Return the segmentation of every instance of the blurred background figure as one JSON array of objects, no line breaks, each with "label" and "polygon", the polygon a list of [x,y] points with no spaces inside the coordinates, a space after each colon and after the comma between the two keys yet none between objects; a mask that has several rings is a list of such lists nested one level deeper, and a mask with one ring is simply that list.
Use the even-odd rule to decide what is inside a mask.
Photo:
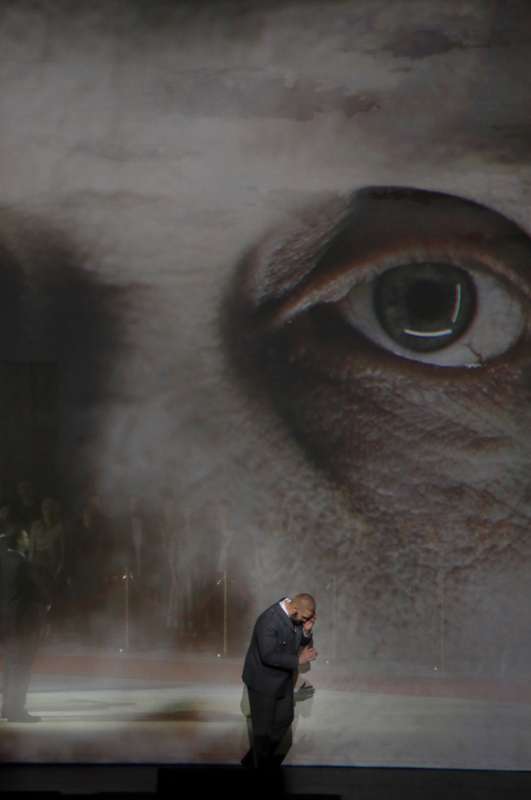
[{"label": "blurred background figure", "polygon": [[129,547],[130,553],[129,566],[139,586],[145,572],[146,566],[144,563],[148,543],[146,539],[147,534],[145,517],[140,507],[139,498],[133,495],[129,499]]},{"label": "blurred background figure", "polygon": [[179,526],[179,516],[175,496],[170,492],[163,492],[160,505],[160,522],[161,536],[165,562],[167,566],[166,583],[163,596],[163,607],[165,631],[165,640],[168,645],[174,643],[178,629],[179,607],[179,594],[178,563],[180,548],[180,536],[182,536],[182,526]]},{"label": "blurred background figure", "polygon": [[102,509],[101,497],[97,494],[87,494],[74,527],[72,535],[70,589],[72,597],[76,598],[74,627],[81,642],[85,644],[101,643],[105,630],[105,607],[108,565],[112,551],[112,541],[109,519]]},{"label": "blurred background figure", "polygon": [[49,607],[50,599],[47,585],[40,580],[40,576],[29,560],[30,544],[29,535],[25,529],[19,528],[9,539],[8,546],[2,554],[0,562],[0,603],[4,641],[4,660],[2,716],[12,722],[37,722],[41,719],[26,712],[26,696],[30,680],[32,664],[39,642],[39,638],[46,612]]},{"label": "blurred background figure", "polygon": [[150,568],[149,562],[147,521],[137,496],[130,496],[128,504],[128,512],[126,524],[127,538],[127,557],[129,588],[129,599],[130,641],[132,649],[143,648],[146,643],[146,629],[150,615],[150,599],[145,588],[145,582],[147,582],[147,572]]},{"label": "blurred background figure", "polygon": [[179,532],[177,522],[177,513],[175,499],[171,494],[163,495],[161,522],[169,569],[169,589],[166,600],[165,622],[169,639],[175,641],[180,629],[180,593],[179,566],[178,562],[180,551]]},{"label": "blurred background figure", "polygon": [[40,505],[33,486],[32,482],[28,480],[22,480],[17,483],[16,490],[16,496],[14,506],[14,514],[18,522],[28,531],[31,529],[32,523],[40,517]]},{"label": "blurred background figure", "polygon": [[16,532],[16,523],[13,514],[11,505],[5,504],[0,507],[0,553],[7,548],[9,538]]},{"label": "blurred background figure", "polygon": [[[170,584],[167,602],[166,624],[173,632],[173,640],[181,645],[188,643],[197,638],[198,634],[195,627],[194,598],[194,592],[196,568],[196,554],[193,541],[193,527],[190,513],[183,514],[177,509],[173,498],[167,498],[164,507],[164,522],[166,539],[169,556],[168,562],[170,569]],[[196,542],[201,537],[195,537]]]},{"label": "blurred background figure", "polygon": [[38,574],[41,581],[45,584],[52,603],[52,611],[48,617],[44,635],[45,640],[50,638],[52,626],[58,627],[64,612],[64,603],[61,596],[63,592],[65,575],[64,571],[65,561],[65,534],[60,503],[55,498],[45,497],[41,504],[41,517],[32,523],[30,531],[30,545],[29,558]]},{"label": "blurred background figure", "polygon": [[36,568],[41,572],[44,579],[48,580],[51,586],[64,568],[65,546],[61,507],[58,501],[48,496],[41,502],[41,517],[32,523],[30,531],[30,559]]},{"label": "blurred background figure", "polygon": [[150,511],[137,495],[129,497],[127,524],[127,562],[130,573],[129,601],[131,629],[131,646],[142,649],[157,647],[164,643],[165,635],[165,611],[170,580],[164,514]]}]

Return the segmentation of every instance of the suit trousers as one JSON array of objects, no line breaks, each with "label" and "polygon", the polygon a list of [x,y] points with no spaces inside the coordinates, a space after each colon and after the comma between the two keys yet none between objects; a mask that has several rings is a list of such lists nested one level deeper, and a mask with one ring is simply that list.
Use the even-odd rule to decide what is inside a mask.
[{"label": "suit trousers", "polygon": [[30,681],[32,665],[39,642],[39,629],[35,628],[16,635],[12,634],[7,637],[4,644],[3,690],[2,716],[7,717],[16,715],[25,709],[26,697]]},{"label": "suit trousers", "polygon": [[278,698],[264,694],[248,688],[252,725],[253,739],[251,749],[244,758],[242,763],[249,766],[253,763],[256,768],[270,768],[280,766],[285,754],[278,752],[279,745],[288,731],[294,718],[294,696],[292,688],[284,697]]}]

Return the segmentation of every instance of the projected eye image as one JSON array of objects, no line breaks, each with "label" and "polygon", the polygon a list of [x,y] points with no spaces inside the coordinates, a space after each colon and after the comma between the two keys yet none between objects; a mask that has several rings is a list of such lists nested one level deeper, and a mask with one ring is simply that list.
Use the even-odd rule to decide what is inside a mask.
[{"label": "projected eye image", "polygon": [[[493,357],[502,348],[510,347],[518,338],[523,326],[524,316],[518,304],[495,278],[447,264],[422,263],[402,265],[388,270],[380,276],[372,288],[372,306],[365,286],[361,291],[353,290],[346,301],[345,315],[348,320],[360,320],[362,329],[369,338],[403,357],[444,366],[476,366],[483,363],[483,358]],[[493,318],[501,323],[501,342],[498,334],[496,344],[487,345]],[[448,348],[457,341],[459,345],[449,358]],[[359,307],[368,300],[368,309]],[[441,351],[446,353],[441,359]]]},{"label": "projected eye image", "polygon": [[146,766],[227,765],[245,775],[291,775],[291,791],[312,791],[309,767],[398,767],[519,772],[528,770],[531,548],[531,428],[530,9],[526,3],[473,0],[324,0],[242,3],[238,0],[88,2],[9,0],[0,4],[0,570],[2,690],[0,764]]}]

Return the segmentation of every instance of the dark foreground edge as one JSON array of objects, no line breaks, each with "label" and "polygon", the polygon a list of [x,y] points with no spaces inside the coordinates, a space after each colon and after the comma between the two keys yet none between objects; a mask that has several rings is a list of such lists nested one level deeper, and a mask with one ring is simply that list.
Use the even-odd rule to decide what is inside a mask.
[{"label": "dark foreground edge", "polygon": [[257,777],[254,773],[232,765],[170,765],[2,764],[0,768],[0,794],[10,793],[22,797],[26,793],[46,795],[50,797],[72,794],[119,797],[120,795],[181,797],[195,800],[203,797],[264,798],[289,797],[317,800],[400,800],[410,798],[418,800],[529,800],[531,796],[531,771],[520,772],[372,767],[284,767],[278,775]]}]

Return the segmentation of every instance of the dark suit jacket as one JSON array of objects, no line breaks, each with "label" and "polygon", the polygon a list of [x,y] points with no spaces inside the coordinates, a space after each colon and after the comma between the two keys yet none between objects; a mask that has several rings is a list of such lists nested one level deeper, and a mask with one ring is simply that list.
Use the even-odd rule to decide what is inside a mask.
[{"label": "dark suit jacket", "polygon": [[0,561],[0,619],[3,633],[7,636],[15,636],[22,635],[38,628],[41,623],[45,607],[49,601],[49,593],[45,584],[40,578],[38,573],[29,560],[16,550],[7,549],[3,552]]},{"label": "dark suit jacket", "polygon": [[255,624],[249,648],[246,655],[242,678],[246,685],[257,692],[275,697],[282,697],[293,690],[293,677],[298,668],[298,655],[300,648],[312,644],[312,637],[304,637],[302,626],[294,625],[281,607],[278,602],[261,613]]}]

